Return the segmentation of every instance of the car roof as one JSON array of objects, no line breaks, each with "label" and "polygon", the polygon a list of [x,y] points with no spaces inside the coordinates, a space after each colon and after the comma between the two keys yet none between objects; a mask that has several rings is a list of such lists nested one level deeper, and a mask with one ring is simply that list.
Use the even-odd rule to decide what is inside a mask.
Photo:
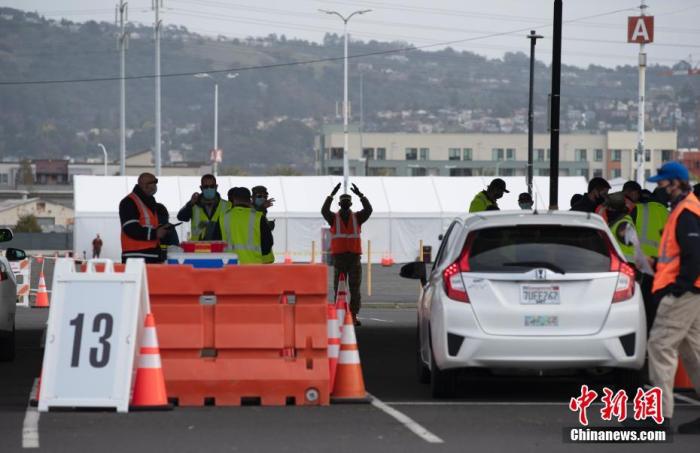
[{"label": "car roof", "polygon": [[537,212],[521,210],[514,210],[512,211],[486,211],[468,215],[464,220],[464,226],[469,230],[504,226],[523,225],[556,225],[586,227],[598,229],[603,231],[607,230],[607,226],[604,220],[599,215],[585,212],[565,211],[543,211]]}]

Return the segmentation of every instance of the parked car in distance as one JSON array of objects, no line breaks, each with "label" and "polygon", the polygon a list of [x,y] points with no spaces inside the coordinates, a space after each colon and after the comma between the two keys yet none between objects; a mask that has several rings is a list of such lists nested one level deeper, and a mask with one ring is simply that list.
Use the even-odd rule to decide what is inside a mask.
[{"label": "parked car in distance", "polygon": [[421,279],[424,288],[418,303],[418,331],[417,364],[421,381],[431,381],[433,397],[450,397],[456,392],[460,370],[523,371],[587,370],[612,376],[616,387],[630,389],[639,384],[639,370],[643,367],[646,353],[646,321],[641,292],[636,282],[634,269],[625,259],[604,221],[598,216],[575,212],[551,212],[496,211],[470,215],[452,222],[443,238],[432,269],[428,270],[423,263],[409,263],[400,270],[403,277]]},{"label": "parked car in distance", "polygon": [[[15,321],[17,298],[17,293],[16,280],[10,265],[10,261],[18,261],[26,258],[26,253],[22,250],[13,248],[9,248],[5,251],[4,256],[0,255],[0,361],[10,361],[14,360],[15,352]],[[0,230],[0,242],[5,242],[10,241],[13,237],[12,230],[4,228]]]}]

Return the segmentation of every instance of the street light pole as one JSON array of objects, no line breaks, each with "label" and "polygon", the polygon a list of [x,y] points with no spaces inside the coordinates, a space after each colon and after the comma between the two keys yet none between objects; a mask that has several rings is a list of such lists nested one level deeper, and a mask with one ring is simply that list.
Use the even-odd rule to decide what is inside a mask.
[{"label": "street light pole", "polygon": [[[639,58],[638,62],[639,70],[638,103],[638,134],[637,157],[636,180],[644,188],[645,180],[645,173],[644,169],[645,165],[645,76],[646,62],[645,43],[641,41],[639,49]],[[645,17],[646,7],[645,0],[641,0],[640,9],[640,15]]]},{"label": "street light pole", "polygon": [[337,11],[319,10],[321,12],[331,15],[336,15],[343,21],[344,25],[344,91],[343,114],[344,128],[343,126],[344,136],[343,161],[343,193],[347,195],[347,190],[349,174],[349,165],[348,150],[349,146],[348,123],[348,35],[347,26],[349,21],[353,16],[367,13],[372,11],[368,9],[366,10],[358,10],[353,12],[347,16],[344,16]]},{"label": "street light pole", "polygon": [[[210,78],[214,83],[214,153],[212,165],[212,171],[214,176],[218,176],[218,105],[218,80],[210,75],[209,73],[199,73],[194,75],[195,78]],[[228,73],[226,76],[227,79],[235,79],[240,73]]]},{"label": "street light pole", "polygon": [[104,176],[107,176],[108,174],[108,170],[107,165],[108,157],[107,152],[105,147],[102,143],[98,143],[97,146],[101,148],[103,152],[104,156]]},{"label": "street light pole", "polygon": [[550,183],[549,206],[549,210],[558,210],[558,188],[559,166],[559,139],[560,117],[560,102],[561,56],[562,32],[562,25],[563,5],[562,0],[554,0],[553,35],[551,97],[550,120],[550,147],[551,151],[550,162]]},{"label": "street light pole", "polygon": [[155,150],[154,154],[155,166],[155,172],[156,176],[161,176],[161,75],[160,52],[160,32],[162,23],[159,17],[159,11],[162,4],[163,0],[153,0],[153,7],[155,11],[155,98]]},{"label": "street light pole", "polygon": [[117,8],[119,15],[119,24],[121,32],[119,36],[120,64],[120,171],[120,175],[124,176],[126,173],[125,165],[126,153],[125,110],[126,106],[125,93],[125,51],[128,45],[128,34],[125,29],[125,22],[128,21],[128,5],[126,1],[121,0]]},{"label": "street light pole", "polygon": [[530,41],[530,69],[529,92],[528,119],[528,153],[527,176],[527,181],[528,193],[532,196],[533,174],[533,148],[534,126],[533,98],[534,80],[535,45],[537,40],[544,37],[540,35],[537,35],[535,31],[531,30],[530,34],[527,36]]}]

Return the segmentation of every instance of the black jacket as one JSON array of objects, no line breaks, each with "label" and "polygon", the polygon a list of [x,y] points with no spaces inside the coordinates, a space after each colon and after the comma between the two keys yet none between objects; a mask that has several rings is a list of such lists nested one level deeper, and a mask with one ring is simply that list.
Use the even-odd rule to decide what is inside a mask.
[{"label": "black jacket", "polygon": [[[128,196],[121,200],[119,207],[119,213],[122,232],[133,239],[140,240],[152,240],[156,238],[156,229],[158,225],[155,225],[151,228],[139,225],[139,212],[137,206],[131,198]],[[160,253],[160,246],[152,248],[135,251],[130,251],[126,255],[122,251],[122,260],[124,261],[129,257],[141,257],[145,258],[147,263],[161,262]],[[155,198],[144,193],[137,184],[132,191],[152,212],[157,213]],[[157,215],[155,221],[158,222]],[[132,221],[137,219],[137,223]]]},{"label": "black jacket", "polygon": [[570,211],[574,211],[594,213],[599,204],[593,201],[591,201],[587,194],[583,194],[583,198],[579,201],[573,206],[571,207]]},{"label": "black jacket", "polygon": [[[358,225],[365,223],[369,218],[373,211],[373,209],[369,201],[365,196],[360,199],[363,209],[356,213]],[[331,212],[330,207],[334,197],[329,196],[326,199],[322,207],[321,214],[330,226],[333,226],[335,219],[335,214]],[[350,214],[353,210],[339,210],[343,223],[347,223]]]},{"label": "black jacket", "polygon": [[[213,241],[220,241],[222,238],[221,230],[218,222],[210,222],[205,234],[204,240]],[[215,201],[212,205],[207,205],[201,202],[202,195],[196,204],[196,205],[203,209],[206,215],[210,220],[213,215],[222,197],[217,192]],[[189,201],[180,210],[177,215],[177,219],[184,222],[189,222],[192,218],[194,204]]]}]

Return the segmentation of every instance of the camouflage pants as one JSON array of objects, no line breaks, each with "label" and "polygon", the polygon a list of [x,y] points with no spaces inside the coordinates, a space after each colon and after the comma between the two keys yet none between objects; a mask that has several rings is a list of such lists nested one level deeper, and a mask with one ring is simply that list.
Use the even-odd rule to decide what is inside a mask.
[{"label": "camouflage pants", "polygon": [[350,296],[350,311],[354,314],[358,314],[361,306],[361,294],[360,289],[362,277],[362,270],[360,258],[362,255],[350,253],[339,254],[333,255],[334,275],[334,293],[337,293],[338,281],[340,273],[345,273],[348,284]]}]

